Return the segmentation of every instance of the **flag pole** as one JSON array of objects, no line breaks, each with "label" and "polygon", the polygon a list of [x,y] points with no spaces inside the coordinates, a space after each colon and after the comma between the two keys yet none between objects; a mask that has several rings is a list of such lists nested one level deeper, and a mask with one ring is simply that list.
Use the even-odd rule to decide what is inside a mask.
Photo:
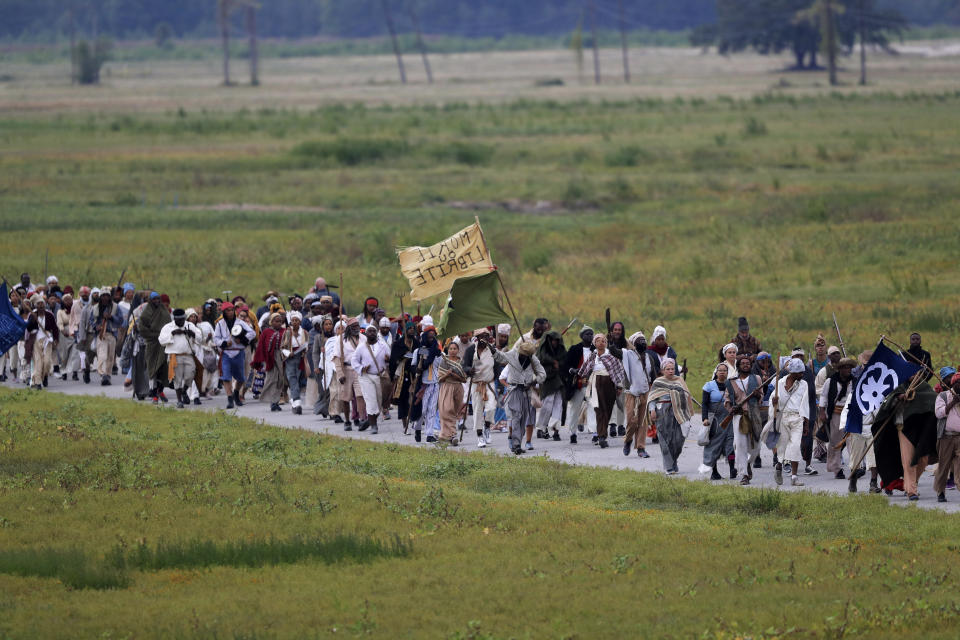
[{"label": "flag pole", "polygon": [[[512,317],[519,333],[521,341],[524,341],[523,333],[506,289],[501,276],[497,267],[494,264],[491,268],[496,274]],[[493,264],[492,256],[490,253],[478,216],[475,216],[475,222],[478,228],[485,251],[489,260]]]},{"label": "flag pole", "polygon": [[519,332],[521,341],[524,341],[523,333],[520,328],[520,324],[517,318],[508,294],[505,287],[501,276],[500,275],[499,270],[494,267],[494,271],[496,274],[501,287],[504,293],[504,296],[510,310],[512,316]]}]

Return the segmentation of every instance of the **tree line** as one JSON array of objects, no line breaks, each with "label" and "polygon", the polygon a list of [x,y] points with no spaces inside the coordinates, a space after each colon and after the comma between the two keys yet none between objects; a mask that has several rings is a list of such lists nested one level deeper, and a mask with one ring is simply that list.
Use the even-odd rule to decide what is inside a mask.
[{"label": "tree line", "polygon": [[[115,38],[151,37],[160,24],[168,25],[175,37],[212,37],[219,33],[218,0],[166,0],[159,2],[144,0],[0,0],[0,38],[55,38],[66,34],[71,12],[83,14],[89,22],[97,21],[97,31]],[[545,35],[569,33],[586,12],[585,0],[421,0],[386,0],[396,18],[396,29],[411,34],[415,28],[408,14],[408,6],[419,16],[423,33],[469,37],[500,37],[512,34]],[[258,30],[263,37],[296,38],[322,36],[345,38],[377,37],[387,34],[383,21],[375,18],[383,11],[383,0],[272,0],[257,3]],[[723,0],[623,0],[625,20],[633,28],[683,30],[717,22],[725,4]],[[876,10],[896,9],[912,24],[960,24],[960,2],[955,0],[875,0]],[[596,19],[600,28],[617,28],[619,19],[619,0],[596,0]],[[763,7],[767,0],[756,0],[742,4]],[[244,16],[235,16],[237,28],[243,28]]]}]

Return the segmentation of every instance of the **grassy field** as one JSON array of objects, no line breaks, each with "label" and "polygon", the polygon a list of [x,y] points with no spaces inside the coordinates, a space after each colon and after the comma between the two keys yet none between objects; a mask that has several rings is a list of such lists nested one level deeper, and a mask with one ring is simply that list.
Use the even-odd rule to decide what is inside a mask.
[{"label": "grassy field", "polygon": [[[283,103],[260,109],[208,110],[204,89],[171,110],[115,112],[82,102],[88,91],[42,83],[49,66],[39,68],[36,88],[23,87],[23,101],[11,100],[0,122],[0,272],[14,278],[23,268],[42,273],[44,250],[50,248],[50,270],[67,281],[112,282],[124,267],[134,281],[162,289],[187,306],[227,289],[257,298],[268,288],[303,292],[316,275],[345,274],[348,304],[374,293],[384,301],[405,288],[393,252],[394,246],[434,242],[480,216],[524,323],[543,313],[561,327],[573,316],[598,324],[607,305],[632,330],[664,323],[679,351],[704,375],[716,349],[731,337],[739,314],[751,319],[755,332],[772,352],[811,343],[818,332],[831,333],[831,312],[836,312],[852,349],[871,348],[881,332],[904,339],[909,331],[920,330],[938,362],[960,360],[953,338],[960,324],[955,209],[960,161],[955,120],[960,91],[897,92],[897,81],[881,74],[870,90],[813,94],[787,87],[746,98],[734,97],[768,73],[755,73],[713,97],[618,97],[623,87],[610,89],[610,99],[592,101],[589,87],[567,99],[470,102],[409,106],[398,87],[397,105],[330,104],[305,110]],[[83,112],[18,109],[51,92]],[[135,84],[97,89],[121,104],[135,94]],[[955,59],[924,61],[928,83]],[[772,64],[767,58],[746,56],[737,66]],[[450,86],[423,91],[424,99],[443,97]],[[348,84],[332,94],[349,102],[353,91]],[[676,84],[700,79],[679,75]]]},{"label": "grassy field", "polygon": [[[43,254],[62,283],[111,283],[125,267],[130,280],[170,293],[176,305],[190,306],[227,289],[258,299],[267,288],[304,292],[316,276],[345,276],[348,309],[374,293],[396,314],[393,292],[407,290],[392,250],[399,245],[432,243],[479,217],[523,323],[545,314],[560,328],[574,315],[597,327],[607,306],[631,331],[664,323],[698,387],[743,314],[769,351],[785,351],[829,332],[836,311],[849,351],[871,348],[882,331],[905,342],[908,331],[920,330],[936,365],[959,362],[960,294],[956,221],[959,167],[957,58],[877,58],[871,87],[857,89],[850,68],[839,91],[825,91],[822,74],[783,74],[786,58],[701,56],[689,50],[637,50],[636,85],[580,85],[568,52],[437,56],[437,85],[398,86],[387,57],[266,61],[262,88],[218,88],[215,61],[114,64],[102,88],[65,85],[62,65],[5,64],[0,89],[0,275],[43,274]],[[716,488],[640,474],[365,444],[268,428],[222,415],[176,415],[128,404],[0,392],[0,635],[26,637],[63,635],[248,637],[352,635],[453,638],[642,636],[736,638],[956,635],[955,516],[889,507],[881,497],[847,499]],[[604,51],[606,75],[613,76],[616,51]],[[536,86],[552,76],[564,78],[563,86]]]},{"label": "grassy field", "polygon": [[225,415],[181,414],[116,401],[57,397],[1,389],[0,400],[0,633],[10,638],[59,637],[67,626],[76,637],[234,637],[345,636],[470,638],[703,637],[718,638],[895,637],[907,632],[933,638],[953,638],[960,613],[956,600],[956,518],[936,512],[889,506],[882,497],[863,495],[853,499],[708,486],[648,474],[571,467],[549,462],[368,444],[270,427]]}]

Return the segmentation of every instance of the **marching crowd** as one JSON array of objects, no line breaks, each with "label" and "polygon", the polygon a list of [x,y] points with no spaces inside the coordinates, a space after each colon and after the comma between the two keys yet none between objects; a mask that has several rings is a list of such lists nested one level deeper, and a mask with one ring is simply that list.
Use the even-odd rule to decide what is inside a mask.
[{"label": "marching crowd", "polygon": [[[935,372],[916,332],[902,356],[923,365],[924,382],[936,375],[937,387],[902,385],[889,396],[895,400],[864,416],[862,433],[844,432],[857,381],[872,352],[850,358],[818,334],[810,358],[801,347],[777,363],[751,332],[746,318],[740,318],[737,333],[720,351],[710,379],[698,390],[689,390],[686,371],[661,325],[647,338],[640,330],[628,335],[623,322],[613,322],[602,332],[583,325],[573,346],[542,317],[512,345],[510,324],[485,327],[441,341],[431,315],[387,314],[376,297],[367,298],[359,315],[345,315],[336,289],[318,277],[305,296],[268,292],[255,310],[243,297],[211,298],[194,308],[173,307],[167,295],[125,283],[102,287],[62,287],[54,275],[37,287],[26,273],[9,293],[10,306],[27,325],[21,340],[0,357],[0,382],[10,379],[38,390],[68,379],[103,385],[122,384],[136,399],[166,404],[171,389],[179,408],[223,395],[226,409],[240,407],[253,398],[275,411],[288,402],[294,414],[310,413],[374,435],[393,411],[415,441],[457,446],[468,431],[481,449],[490,446],[492,431],[507,431],[510,451],[518,455],[534,448],[533,437],[579,444],[582,437],[605,449],[611,439],[622,438],[622,454],[648,458],[647,443],[659,445],[666,474],[678,474],[678,459],[689,436],[703,448],[700,472],[718,481],[724,472],[746,486],[764,465],[761,445],[766,445],[775,482],[803,486],[802,475],[817,475],[816,462],[856,492],[858,478],[870,474],[870,492],[901,490],[911,499],[918,499],[917,481],[927,465],[939,462],[933,486],[941,502],[960,469],[960,374],[947,365]],[[871,433],[871,426],[890,421],[897,426],[885,436]]]}]

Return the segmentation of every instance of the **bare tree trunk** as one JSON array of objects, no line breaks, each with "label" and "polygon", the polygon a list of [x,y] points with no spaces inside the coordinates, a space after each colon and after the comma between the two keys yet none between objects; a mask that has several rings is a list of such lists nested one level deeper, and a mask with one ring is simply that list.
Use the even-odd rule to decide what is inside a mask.
[{"label": "bare tree trunk", "polygon": [[864,0],[859,0],[859,20],[860,42],[860,51],[861,73],[859,85],[864,86],[867,84],[867,77],[866,54],[865,48],[866,42],[866,34],[864,16]]},{"label": "bare tree trunk", "polygon": [[246,24],[249,37],[250,77],[250,82],[251,86],[259,86],[258,67],[259,62],[255,6],[251,4],[247,6],[246,13]]},{"label": "bare tree trunk", "polygon": [[416,33],[416,41],[422,57],[429,85],[433,83],[433,78],[426,47],[423,39],[418,15],[413,4],[413,0],[409,0],[407,5],[408,11]]},{"label": "bare tree trunk", "polygon": [[624,79],[625,83],[629,84],[630,80],[629,59],[625,17],[624,0],[619,0],[620,26],[622,50]]},{"label": "bare tree trunk", "polygon": [[591,30],[592,38],[595,84],[601,84],[600,66],[598,48],[596,25],[596,9],[594,0],[589,0],[589,4],[591,24]]},{"label": "bare tree trunk", "polygon": [[389,7],[388,0],[380,0],[384,13],[386,24],[391,37],[393,49],[396,57],[401,81],[405,85],[407,81],[404,65],[397,37],[392,15]]},{"label": "bare tree trunk", "polygon": [[834,9],[832,0],[825,0],[824,18],[826,22],[825,36],[826,40],[826,50],[828,61],[828,68],[829,82],[832,87],[838,85],[837,74],[837,46],[836,27]]},{"label": "bare tree trunk", "polygon": [[69,21],[68,26],[69,30],[70,46],[71,78],[71,83],[75,84],[78,78],[77,67],[76,36],[76,13],[75,0],[71,0],[69,11]]},{"label": "bare tree trunk", "polygon": [[229,38],[229,22],[230,4],[231,0],[220,0],[219,11],[219,18],[221,33],[223,56],[223,68],[224,86],[231,86],[229,70],[230,47]]}]

